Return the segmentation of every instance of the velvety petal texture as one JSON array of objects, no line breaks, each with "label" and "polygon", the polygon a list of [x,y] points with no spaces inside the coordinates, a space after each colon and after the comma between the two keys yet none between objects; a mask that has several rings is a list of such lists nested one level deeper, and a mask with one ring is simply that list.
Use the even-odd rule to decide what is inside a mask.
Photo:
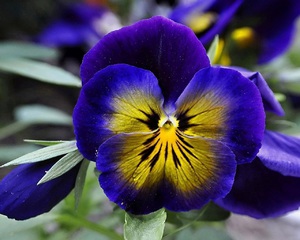
[{"label": "velvety petal texture", "polygon": [[300,139],[295,137],[286,135],[281,133],[270,131],[265,131],[264,138],[262,143],[262,147],[259,152],[258,156],[262,163],[269,169],[280,173],[285,176],[300,177]]},{"label": "velvety petal texture", "polygon": [[153,74],[149,71],[124,64],[115,64],[108,67],[98,72],[88,83],[84,85],[77,103],[74,109],[73,118],[74,126],[78,149],[87,159],[95,161],[97,157],[98,148],[104,141],[115,134],[133,132],[149,132],[157,128],[159,119],[165,115],[162,109],[163,97],[156,78]]},{"label": "velvety petal texture", "polygon": [[300,184],[300,178],[297,177],[285,176],[276,171],[273,171],[268,168],[261,162],[259,158],[256,158],[252,163],[240,165],[238,166],[234,184],[232,189],[228,195],[224,199],[220,199],[216,201],[217,204],[226,209],[235,213],[247,215],[257,219],[272,217],[278,217],[290,211],[299,209],[300,203],[300,191],[298,191]]},{"label": "velvety petal texture", "polygon": [[261,73],[257,72],[251,72],[245,69],[237,67],[230,67],[230,68],[238,71],[244,76],[251,80],[257,87],[260,92],[262,98],[265,111],[269,111],[279,116],[283,116],[285,114],[283,109],[279,102],[275,98],[274,94],[268,85]]},{"label": "velvety petal texture", "polygon": [[202,68],[210,66],[209,60],[203,47],[192,31],[188,28],[163,17],[158,16],[150,19],[140,21],[132,25],[110,33],[103,37],[85,56],[81,68],[81,77],[84,84],[90,80],[95,74],[95,73],[109,65],[120,63],[124,63],[149,70],[154,74],[159,81],[159,85],[165,97],[165,103],[176,100],[196,72]]},{"label": "velvety petal texture", "polygon": [[18,220],[23,220],[28,219],[49,211],[58,203],[67,196],[74,187],[80,164],[75,167],[63,175],[57,178],[42,184],[38,185],[37,184],[45,174],[45,172],[49,170],[57,160],[51,160],[38,163],[20,165],[13,170],[0,181],[0,213],[5,215],[9,218],[12,218]]},{"label": "velvety petal texture", "polygon": [[216,139],[225,143],[235,153],[238,164],[252,161],[256,155],[261,145],[260,143],[263,137],[264,129],[265,114],[262,106],[260,93],[254,84],[238,72],[227,68],[214,68],[210,67],[199,71],[193,78],[176,103],[178,109],[175,115],[178,119],[183,120],[179,122],[179,128],[185,133],[189,135],[194,135]]},{"label": "velvety petal texture", "polygon": [[[170,210],[177,211],[185,211],[196,208],[200,208],[211,199],[214,199],[221,195],[225,196],[231,187],[235,172],[236,164],[234,160],[234,156],[230,150],[220,142],[207,140],[203,138],[195,137],[188,137],[183,135],[176,137],[176,133],[171,131],[167,133],[161,130],[153,134],[122,134],[111,138],[99,148],[99,157],[97,161],[97,168],[101,171],[100,180],[101,186],[109,198],[127,211],[137,214],[146,214],[164,207]],[[174,141],[168,141],[165,134],[174,134]]]}]

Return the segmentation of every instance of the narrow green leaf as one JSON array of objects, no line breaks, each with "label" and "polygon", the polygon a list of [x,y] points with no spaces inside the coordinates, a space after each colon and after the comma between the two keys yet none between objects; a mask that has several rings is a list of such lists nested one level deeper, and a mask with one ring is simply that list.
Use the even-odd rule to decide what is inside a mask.
[{"label": "narrow green leaf", "polygon": [[37,184],[38,185],[46,182],[56,178],[62,175],[67,172],[78,164],[83,160],[83,156],[76,150],[65,155],[50,168],[43,177]]},{"label": "narrow green leaf", "polygon": [[41,45],[30,43],[21,42],[13,41],[8,41],[4,42],[0,42],[0,56],[1,58],[8,57],[21,57],[37,59],[54,59],[58,57],[58,53],[55,49],[46,47]]},{"label": "narrow green leaf", "polygon": [[71,125],[72,123],[72,117],[64,112],[60,110],[50,107],[38,104],[34,104],[32,105],[27,105],[21,106],[16,108],[14,114],[15,114],[15,118],[20,122],[22,122],[30,124],[52,124],[67,125]]},{"label": "narrow green leaf", "polygon": [[62,85],[73,87],[81,87],[81,83],[80,79],[69,72],[66,71],[61,68],[53,66],[48,64],[27,59],[17,58],[0,58],[0,70],[11,73],[20,75],[40,81],[49,83],[53,84]]},{"label": "narrow green leaf", "polygon": [[158,240],[162,239],[166,218],[166,213],[164,209],[161,209],[153,213],[146,215],[138,215],[140,216],[133,215],[126,213],[125,218],[124,232],[124,236],[125,240],[147,240],[149,239],[154,240]]},{"label": "narrow green leaf", "polygon": [[219,39],[218,35],[216,35],[207,52],[207,54],[211,63],[213,62],[216,55],[217,49],[219,43]]},{"label": "narrow green leaf", "polygon": [[30,163],[43,161],[51,158],[66,154],[73,151],[77,149],[76,145],[76,141],[69,141],[63,143],[46,147],[33,152],[29,153],[9,162],[1,166],[2,167],[10,166],[13,165],[17,165],[25,163]]},{"label": "narrow green leaf", "polygon": [[30,126],[30,124],[29,123],[21,122],[14,122],[0,129],[0,140],[4,139],[5,138],[14,134],[18,133],[18,132],[23,130]]},{"label": "narrow green leaf", "polygon": [[49,146],[58,144],[63,143],[68,141],[57,140],[57,141],[38,140],[28,139],[24,139],[24,142],[31,143],[38,145],[45,146]]},{"label": "narrow green leaf", "polygon": [[79,205],[81,198],[85,182],[86,178],[86,176],[88,168],[90,161],[83,159],[77,176],[76,179],[74,191],[75,199],[75,209],[77,209]]}]

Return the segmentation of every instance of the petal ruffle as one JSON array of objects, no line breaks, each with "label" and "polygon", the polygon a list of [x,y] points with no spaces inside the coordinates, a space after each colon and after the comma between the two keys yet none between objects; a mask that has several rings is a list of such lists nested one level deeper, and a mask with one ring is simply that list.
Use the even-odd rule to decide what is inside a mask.
[{"label": "petal ruffle", "polygon": [[255,157],[261,145],[265,126],[265,115],[260,94],[255,85],[236,71],[224,68],[211,68],[202,69],[195,75],[176,103],[177,109],[175,116],[179,122],[179,129],[188,135],[205,137],[223,142],[233,151],[239,164],[252,161]]},{"label": "petal ruffle", "polygon": [[188,28],[163,17],[158,16],[147,20],[143,20],[132,25],[110,33],[103,37],[98,44],[93,47],[85,56],[81,68],[81,76],[84,84],[93,77],[95,73],[109,65],[123,63],[150,70],[157,78],[167,103],[175,99],[175,101],[193,76],[199,69],[210,66],[210,64],[204,48],[192,31]]},{"label": "petal ruffle", "polygon": [[37,184],[48,170],[49,170],[56,161],[53,160],[52,160],[31,164],[24,164],[17,167],[4,177],[0,183],[0,213],[16,220],[23,220],[28,219],[49,211],[57,204],[69,194],[74,187],[80,164],[79,164],[63,175],[57,178],[42,184],[38,185]]},{"label": "petal ruffle", "polygon": [[281,133],[269,131],[265,131],[264,140],[263,138],[262,147],[258,154],[258,156],[264,165],[271,170],[281,173],[282,175],[289,176],[300,177],[300,139],[292,136],[285,135]]},{"label": "petal ruffle", "polygon": [[282,174],[271,170],[264,166],[260,160],[257,157],[252,163],[240,165],[238,166],[234,184],[232,189],[228,195],[223,199],[218,199],[215,203],[226,209],[235,213],[247,215],[258,219],[270,217],[278,217],[290,211],[298,209],[300,205],[300,193],[299,189],[300,183],[300,178],[283,176]]},{"label": "petal ruffle", "polygon": [[282,116],[285,114],[283,109],[280,104],[276,99],[273,92],[272,92],[263,76],[258,72],[251,72],[241,68],[234,68],[232,69],[236,69],[241,72],[242,75],[248,78],[256,85],[259,90],[262,97],[263,102],[265,111],[269,111],[274,113],[278,115],[278,116]]},{"label": "petal ruffle", "polygon": [[163,97],[156,78],[150,71],[123,64],[115,64],[107,67],[96,74],[88,83],[83,86],[80,96],[74,110],[73,117],[75,133],[78,147],[83,156],[90,160],[96,160],[98,147],[106,140],[114,134],[136,132],[150,132],[158,128],[158,122],[165,115],[162,109]]},{"label": "petal ruffle", "polygon": [[[188,137],[178,132],[174,129],[168,130],[161,129],[149,134],[120,134],[113,137],[100,146],[97,162],[97,168],[102,172],[99,179],[101,186],[108,197],[122,208],[134,214],[147,214],[163,207],[175,211],[186,211],[197,208],[200,208],[210,200],[225,196],[231,188],[235,174],[236,162],[230,149],[219,142],[195,137]],[[171,134],[172,136],[165,137],[167,134]]]}]

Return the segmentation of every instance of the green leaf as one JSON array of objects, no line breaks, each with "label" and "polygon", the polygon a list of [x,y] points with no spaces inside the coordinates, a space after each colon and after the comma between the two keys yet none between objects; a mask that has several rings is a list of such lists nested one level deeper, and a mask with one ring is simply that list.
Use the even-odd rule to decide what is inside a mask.
[{"label": "green leaf", "polygon": [[13,165],[17,165],[26,163],[30,163],[43,161],[51,158],[66,154],[73,151],[77,149],[76,142],[77,141],[69,141],[67,142],[63,142],[63,143],[50,146],[46,147],[30,153],[24,155],[1,166],[2,167],[10,166]]},{"label": "green leaf", "polygon": [[214,62],[214,59],[216,55],[218,44],[219,46],[219,39],[218,35],[216,35],[207,52],[207,54],[211,63]]},{"label": "green leaf", "polygon": [[38,104],[34,104],[32,105],[26,105],[18,107],[16,109],[14,114],[17,121],[29,124],[53,124],[68,125],[72,125],[72,117],[69,115],[60,110],[50,107]]},{"label": "green leaf", "polygon": [[0,58],[0,70],[11,73],[20,75],[40,81],[49,83],[54,84],[81,88],[81,83],[80,79],[69,72],[66,71],[61,68],[53,66],[48,64],[27,59],[17,58]]},{"label": "green leaf", "polygon": [[45,146],[49,146],[58,144],[63,143],[68,141],[57,140],[57,141],[38,140],[26,139],[24,139],[24,142],[32,143],[38,145]]},{"label": "green leaf", "polygon": [[166,218],[166,213],[164,209],[161,209],[153,213],[146,215],[138,215],[140,216],[133,215],[126,213],[125,218],[124,232],[124,236],[125,240],[158,240],[162,239]]},{"label": "green leaf", "polygon": [[15,57],[20,57],[38,59],[54,59],[58,57],[58,53],[55,49],[46,47],[44,46],[31,43],[20,42],[12,41],[8,41],[4,42],[0,42],[0,57],[3,58],[10,57],[8,58]]},{"label": "green leaf", "polygon": [[[62,175],[67,172],[78,164],[83,160],[83,156],[76,150],[65,155],[50,168],[43,177],[37,184],[38,185],[46,182],[56,178]],[[52,145],[55,146],[57,145]]]},{"label": "green leaf", "polygon": [[74,190],[75,200],[75,209],[77,209],[79,205],[79,201],[80,202],[83,190],[86,178],[86,176],[88,168],[90,161],[84,159],[81,164],[78,174],[76,178],[75,186]]}]

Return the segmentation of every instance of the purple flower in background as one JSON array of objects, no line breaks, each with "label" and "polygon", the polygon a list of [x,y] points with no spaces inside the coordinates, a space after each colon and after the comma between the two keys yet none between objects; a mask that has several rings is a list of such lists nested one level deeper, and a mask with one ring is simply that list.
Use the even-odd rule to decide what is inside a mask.
[{"label": "purple flower in background", "polygon": [[[235,213],[248,215],[255,218],[278,217],[290,211],[298,209],[300,205],[300,192],[297,190],[300,185],[300,139],[277,132],[266,130],[263,139],[261,148],[254,161],[250,163],[237,166],[237,171],[234,183],[231,192],[223,199],[216,200],[216,203],[226,209]],[[242,72],[243,75],[247,77],[256,84],[261,93],[265,110],[276,114],[282,116],[284,112],[272,93],[261,74],[248,72]]]},{"label": "purple flower in background", "polygon": [[224,197],[231,189],[237,165],[251,162],[255,157],[260,147],[265,123],[263,105],[259,91],[255,84],[235,70],[216,67],[211,67],[203,47],[194,34],[189,28],[162,17],[155,17],[115,31],[107,35],[85,55],[81,69],[83,85],[73,116],[76,139],[78,148],[85,158],[96,162],[96,166],[101,173],[99,178],[100,184],[109,199],[127,211],[136,214],[147,214],[163,207],[173,211],[186,211],[200,208],[209,201]]},{"label": "purple flower in background", "polygon": [[51,24],[37,37],[37,41],[43,44],[51,46],[60,47],[89,46],[91,46],[98,42],[101,37],[110,31],[120,27],[118,20],[108,9],[100,5],[79,3],[81,4],[74,4],[67,7],[63,10],[60,18]]},{"label": "purple flower in background", "polygon": [[[245,55],[243,51],[248,48],[247,56],[253,51],[259,64],[265,63],[273,59],[287,50],[291,43],[293,35],[295,31],[295,20],[300,14],[300,2],[297,0],[289,0],[285,1],[279,0],[255,1],[245,0],[207,0],[196,0],[194,1],[184,1],[175,8],[170,15],[171,19],[184,24],[190,26],[199,37],[203,44],[205,45],[211,42],[215,35],[220,35],[226,42],[232,42],[227,47],[230,57],[235,58],[238,51],[242,51],[241,55]],[[234,64],[240,64],[238,58]],[[231,49],[233,53],[230,56]]]}]

